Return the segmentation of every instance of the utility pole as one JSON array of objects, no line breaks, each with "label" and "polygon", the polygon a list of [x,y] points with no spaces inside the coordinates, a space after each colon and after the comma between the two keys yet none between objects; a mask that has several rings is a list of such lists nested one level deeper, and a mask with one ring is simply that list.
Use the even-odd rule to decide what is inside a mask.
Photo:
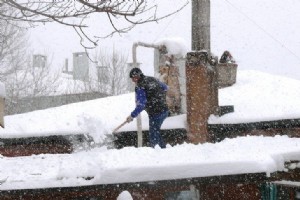
[{"label": "utility pole", "polygon": [[192,50],[198,51],[202,50],[206,50],[209,55],[211,50],[210,43],[210,0],[192,0]]},{"label": "utility pole", "polygon": [[207,142],[210,140],[208,132],[208,123],[207,123],[209,115],[213,113],[217,105],[217,92],[212,88],[216,88],[214,84],[215,71],[211,64],[210,33],[210,0],[192,0],[192,52],[187,53],[186,70],[186,91],[187,95],[186,99],[187,103],[187,122],[188,140],[195,144]]}]

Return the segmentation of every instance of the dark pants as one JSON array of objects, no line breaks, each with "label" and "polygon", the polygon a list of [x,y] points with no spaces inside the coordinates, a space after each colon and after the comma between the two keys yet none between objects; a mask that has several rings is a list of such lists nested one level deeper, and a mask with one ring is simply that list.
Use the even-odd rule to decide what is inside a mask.
[{"label": "dark pants", "polygon": [[166,148],[166,145],[161,135],[160,130],[162,124],[165,119],[166,119],[168,115],[168,111],[165,111],[157,115],[151,116],[149,116],[149,138],[151,147],[155,147],[157,144],[162,148]]}]

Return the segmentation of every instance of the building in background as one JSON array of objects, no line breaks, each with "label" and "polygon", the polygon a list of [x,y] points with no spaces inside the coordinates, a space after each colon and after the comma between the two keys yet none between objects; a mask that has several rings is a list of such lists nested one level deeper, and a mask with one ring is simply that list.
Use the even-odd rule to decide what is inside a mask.
[{"label": "building in background", "polygon": [[89,60],[88,55],[84,52],[75,52],[77,53],[73,53],[73,76],[74,80],[80,80],[85,81],[85,82],[89,80]]},{"label": "building in background", "polygon": [[47,60],[47,56],[45,56],[40,54],[36,54],[34,55],[33,56],[33,67],[42,68],[46,67]]}]

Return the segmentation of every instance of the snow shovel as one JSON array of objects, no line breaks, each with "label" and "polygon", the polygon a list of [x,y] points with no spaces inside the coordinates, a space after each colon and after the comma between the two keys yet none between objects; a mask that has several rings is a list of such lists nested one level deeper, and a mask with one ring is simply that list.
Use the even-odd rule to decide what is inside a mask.
[{"label": "snow shovel", "polygon": [[116,133],[119,129],[127,123],[128,123],[126,119],[124,122],[114,129],[112,133]]},{"label": "snow shovel", "polygon": [[114,137],[114,133],[115,133],[123,126],[128,122],[126,121],[125,121],[117,127],[112,131],[112,134],[105,134],[105,138],[103,142],[99,145],[102,146],[106,146],[110,149],[114,148],[114,143],[116,139],[115,135]]}]

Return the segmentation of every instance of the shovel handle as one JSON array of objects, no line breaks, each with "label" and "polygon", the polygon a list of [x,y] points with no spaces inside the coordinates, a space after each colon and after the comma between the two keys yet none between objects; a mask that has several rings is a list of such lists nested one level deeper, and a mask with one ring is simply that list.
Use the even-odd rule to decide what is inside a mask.
[{"label": "shovel handle", "polygon": [[126,121],[124,121],[124,122],[114,129],[112,133],[115,133],[116,132],[123,126],[128,122]]}]

